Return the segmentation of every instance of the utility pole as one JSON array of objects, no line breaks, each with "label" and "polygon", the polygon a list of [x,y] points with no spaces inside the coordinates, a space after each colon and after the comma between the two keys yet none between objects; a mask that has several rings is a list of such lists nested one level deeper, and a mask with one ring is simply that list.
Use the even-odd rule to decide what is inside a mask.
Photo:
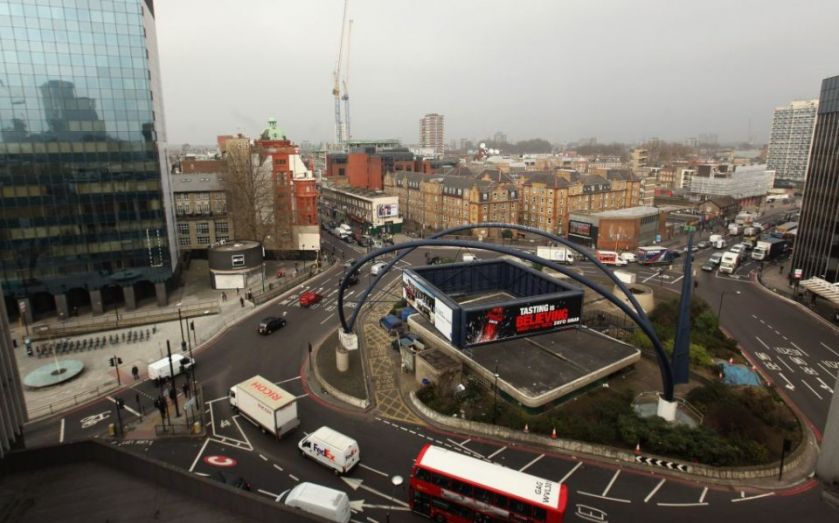
[{"label": "utility pole", "polygon": [[172,357],[170,343],[167,338],[167,353],[170,370],[171,385],[170,392],[170,399],[172,399],[175,407],[176,413],[176,417],[180,417],[180,414],[177,399],[176,381],[175,378],[174,367],[172,361]]}]

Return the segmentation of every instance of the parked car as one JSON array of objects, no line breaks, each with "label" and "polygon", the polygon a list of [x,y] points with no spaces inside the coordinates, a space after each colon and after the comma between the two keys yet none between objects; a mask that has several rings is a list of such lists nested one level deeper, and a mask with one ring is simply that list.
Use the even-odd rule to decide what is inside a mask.
[{"label": "parked car", "polygon": [[300,295],[299,299],[299,303],[301,307],[308,307],[321,301],[323,296],[318,293],[314,291],[306,291]]},{"label": "parked car", "polygon": [[701,249],[705,249],[711,247],[711,243],[710,242],[706,240],[701,240],[703,241],[700,241],[696,244],[697,248]]},{"label": "parked car", "polygon": [[717,264],[715,263],[710,259],[706,261],[705,262],[701,268],[702,270],[707,272],[711,272],[715,270]]},{"label": "parked car", "polygon": [[257,330],[259,334],[266,335],[270,334],[279,329],[286,326],[287,322],[284,318],[276,317],[265,317],[259,324]]},{"label": "parked car", "polygon": [[383,271],[387,264],[383,262],[379,262],[372,265],[371,270],[371,275],[373,276],[377,276]]},{"label": "parked car", "polygon": [[715,252],[709,257],[708,262],[713,264],[714,265],[719,265],[720,262],[723,255],[723,252],[719,251],[720,252]]},{"label": "parked car", "polygon": [[635,254],[627,251],[628,252],[624,252],[620,253],[620,258],[626,262],[629,263],[633,263],[637,261]]}]

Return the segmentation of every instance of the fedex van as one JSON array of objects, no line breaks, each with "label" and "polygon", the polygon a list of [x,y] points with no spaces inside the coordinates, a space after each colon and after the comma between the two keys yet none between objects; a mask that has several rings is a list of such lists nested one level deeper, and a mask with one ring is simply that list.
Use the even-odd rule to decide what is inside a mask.
[{"label": "fedex van", "polygon": [[310,458],[333,470],[336,475],[347,473],[360,461],[360,452],[357,442],[353,439],[328,427],[324,426],[300,440],[298,447],[302,455]]}]

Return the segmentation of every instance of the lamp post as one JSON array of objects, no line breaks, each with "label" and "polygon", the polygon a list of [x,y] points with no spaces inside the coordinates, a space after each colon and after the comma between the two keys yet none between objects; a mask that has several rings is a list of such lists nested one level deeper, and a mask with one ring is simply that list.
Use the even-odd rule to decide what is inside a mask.
[{"label": "lamp post", "polygon": [[187,342],[185,341],[181,309],[182,303],[178,302],[176,305],[177,307],[179,323],[181,337],[182,341],[181,344],[181,348],[182,352],[185,352],[187,347]]},{"label": "lamp post", "polygon": [[496,421],[497,411],[498,386],[498,380],[499,376],[498,371],[498,366],[496,363],[494,374],[494,398],[493,409],[492,422],[494,425]]},{"label": "lamp post", "polygon": [[403,482],[403,477],[399,475],[395,475],[390,478],[392,483],[391,498],[391,503],[388,507],[386,517],[386,522],[390,523],[390,516],[392,505],[395,501],[395,488],[401,486]]},{"label": "lamp post", "polygon": [[[718,318],[721,318],[721,313],[723,302],[724,297],[727,291],[723,290],[721,294],[718,309]],[[740,295],[742,293],[738,290],[734,292],[736,295]]]}]

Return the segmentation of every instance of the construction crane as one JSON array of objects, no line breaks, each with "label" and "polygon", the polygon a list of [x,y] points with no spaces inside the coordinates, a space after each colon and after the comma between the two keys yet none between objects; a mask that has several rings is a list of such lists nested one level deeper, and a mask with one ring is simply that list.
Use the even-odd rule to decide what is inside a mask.
[{"label": "construction crane", "polygon": [[347,18],[348,4],[349,0],[345,0],[344,5],[338,55],[333,73],[333,79],[334,81],[332,93],[334,98],[335,124],[335,132],[336,144],[341,145],[345,144],[344,127],[341,115],[341,97],[340,90],[341,70],[343,55],[343,51],[344,37],[347,24]]},{"label": "construction crane", "polygon": [[345,74],[343,82],[343,94],[341,98],[344,103],[344,117],[346,129],[346,139],[350,140],[352,137],[351,131],[350,106],[348,89],[350,69],[350,61],[351,39],[353,20],[350,18],[347,34],[347,44],[346,61]]}]

